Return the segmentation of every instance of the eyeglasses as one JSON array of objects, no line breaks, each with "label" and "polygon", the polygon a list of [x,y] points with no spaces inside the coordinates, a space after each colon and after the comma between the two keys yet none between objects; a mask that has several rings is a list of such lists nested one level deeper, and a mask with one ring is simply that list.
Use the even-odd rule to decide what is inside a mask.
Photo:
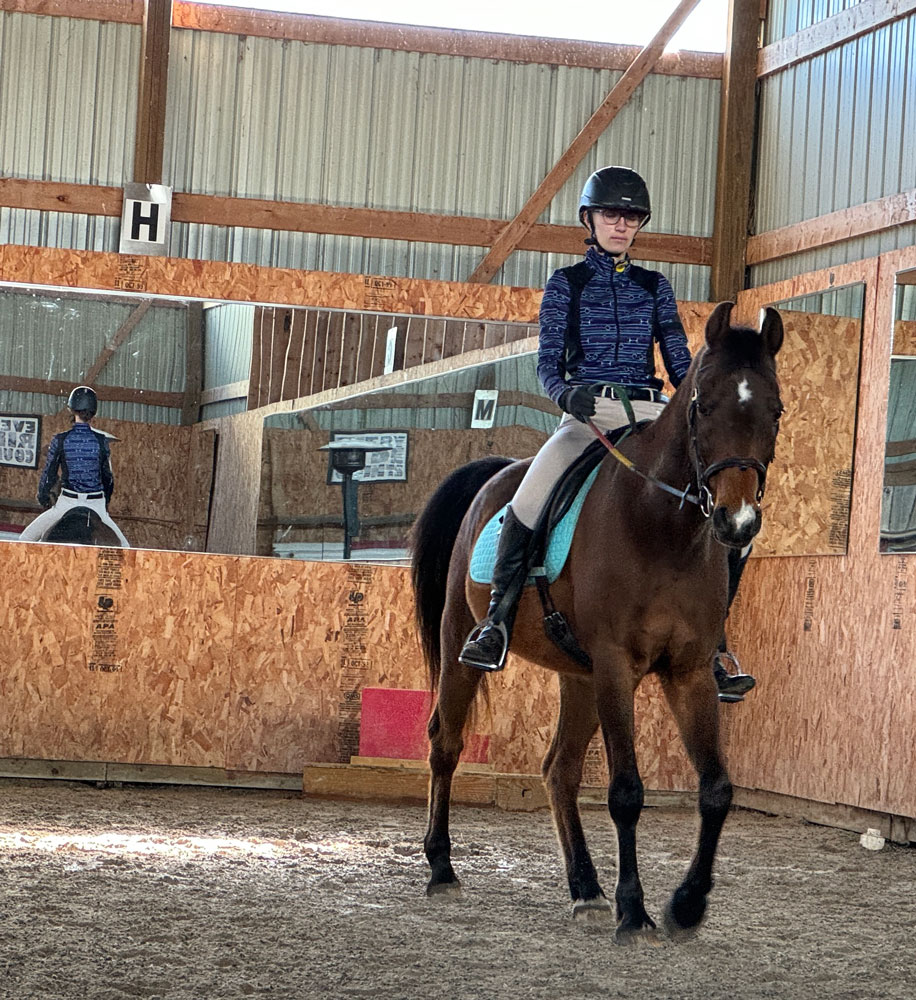
[{"label": "eyeglasses", "polygon": [[606,223],[612,225],[618,223],[622,218],[628,227],[634,228],[641,224],[645,217],[644,213],[635,211],[604,208],[595,208],[592,212]]}]

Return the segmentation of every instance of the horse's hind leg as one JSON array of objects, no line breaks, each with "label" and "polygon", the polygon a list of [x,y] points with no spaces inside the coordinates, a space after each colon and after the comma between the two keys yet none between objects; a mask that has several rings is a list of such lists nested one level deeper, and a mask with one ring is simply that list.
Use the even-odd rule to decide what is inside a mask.
[{"label": "horse's hind leg", "polygon": [[427,895],[458,892],[461,886],[450,861],[449,810],[452,779],[463,747],[463,734],[468,715],[480,682],[485,675],[481,671],[458,664],[457,655],[464,637],[474,624],[468,612],[466,623],[462,615],[447,637],[443,634],[442,657],[442,672],[437,703],[429,721],[430,754],[429,819],[424,844],[425,855],[432,871],[427,887]]},{"label": "horse's hind leg", "polygon": [[703,667],[684,677],[662,679],[663,688],[679,727],[686,749],[699,777],[699,793],[698,800],[701,823],[697,850],[683,882],[675,891],[665,911],[665,927],[673,937],[683,936],[698,927],[705,915],[707,897],[713,886],[712,871],[720,834],[731,803],[732,787],[721,754],[718,724],[718,703],[714,679],[704,661]]},{"label": "horse's hind leg", "polygon": [[611,907],[602,890],[586,843],[578,805],[578,795],[586,752],[591,739],[599,726],[592,679],[560,675],[560,707],[558,723],[551,746],[544,760],[542,771],[559,842],[564,859],[575,919],[611,914]]}]

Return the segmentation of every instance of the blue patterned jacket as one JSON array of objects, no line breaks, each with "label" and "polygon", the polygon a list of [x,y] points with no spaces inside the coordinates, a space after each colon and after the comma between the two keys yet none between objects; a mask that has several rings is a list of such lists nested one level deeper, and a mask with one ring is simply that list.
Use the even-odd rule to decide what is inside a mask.
[{"label": "blue patterned jacket", "polygon": [[[571,284],[561,268],[547,282],[541,302],[538,365],[538,376],[547,393],[555,403],[570,386],[604,382],[615,382],[631,386],[660,388],[662,383],[655,375],[653,341],[658,340],[664,365],[673,385],[677,386],[687,372],[691,357],[671,286],[663,275],[658,274],[656,295],[646,287],[646,282],[633,280],[629,259],[616,266],[611,257],[591,246],[584,259],[593,274],[580,295],[580,334],[582,358],[572,371],[567,369],[566,336]],[[638,269],[645,275],[656,273]]]},{"label": "blue patterned jacket", "polygon": [[110,462],[110,450],[107,438],[84,423],[75,423],[70,430],[57,434],[52,438],[38,488],[38,501],[44,506],[50,506],[50,492],[60,477],[62,487],[75,492],[104,492],[106,501],[110,500],[114,485]]}]

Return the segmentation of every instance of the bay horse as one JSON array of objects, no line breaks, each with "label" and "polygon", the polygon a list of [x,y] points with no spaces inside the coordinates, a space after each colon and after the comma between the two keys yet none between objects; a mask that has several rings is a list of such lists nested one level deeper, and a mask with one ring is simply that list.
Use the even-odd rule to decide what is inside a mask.
[{"label": "bay horse", "polygon": [[[576,918],[616,919],[616,939],[622,942],[655,935],[655,924],[645,909],[637,862],[636,829],[645,798],[634,750],[634,694],[643,676],[653,671],[658,677],[699,780],[700,831],[695,856],[663,913],[665,929],[674,939],[692,933],[704,918],[719,838],[733,795],[720,746],[717,692],[710,661],[723,631],[727,608],[727,551],[746,546],[761,528],[760,506],[782,411],[775,361],[784,336],[779,312],[767,308],[761,330],[730,325],[732,302],[718,304],[707,322],[704,343],[670,402],[653,422],[618,446],[627,463],[606,456],[583,506],[566,565],[552,588],[555,605],[565,614],[592,667],[583,667],[546,639],[534,588],[525,588],[510,648],[525,659],[559,673],[560,703],[556,729],[542,769]],[[483,526],[511,498],[529,462],[490,457],[459,468],[442,482],[413,526],[412,573],[417,623],[436,703],[427,726],[430,742],[429,822],[423,846],[431,871],[427,895],[458,893],[461,886],[450,861],[449,792],[470,710],[486,674],[457,661],[465,637],[488,607],[489,587],[469,580],[468,568],[474,542]],[[609,765],[608,808],[617,833],[618,863],[614,906],[604,895],[585,840],[577,800],[586,750],[600,724]]]},{"label": "bay horse", "polygon": [[74,507],[68,511],[42,535],[41,541],[110,547],[121,547],[121,543],[117,535],[108,525],[104,523],[96,512],[88,507]]}]

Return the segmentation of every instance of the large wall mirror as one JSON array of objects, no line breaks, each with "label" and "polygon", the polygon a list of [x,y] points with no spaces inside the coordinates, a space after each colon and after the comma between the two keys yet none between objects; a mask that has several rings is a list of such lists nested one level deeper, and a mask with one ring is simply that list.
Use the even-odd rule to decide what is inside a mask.
[{"label": "large wall mirror", "polygon": [[778,498],[768,498],[768,508],[760,541],[755,543],[756,555],[805,554],[845,554],[847,546],[853,472],[854,444],[865,291],[863,282],[771,303],[782,315],[786,333],[785,345],[779,356],[779,371],[786,411],[777,446],[776,462],[779,476]]},{"label": "large wall mirror", "polygon": [[467,461],[489,455],[532,456],[555,428],[561,414],[540,388],[536,373],[536,354],[525,353],[373,391],[309,409],[268,415],[264,422],[262,467],[258,521],[258,554],[313,560],[350,558],[358,560],[404,562],[407,554],[407,537],[411,525],[443,477]]},{"label": "large wall mirror", "polygon": [[[504,322],[252,303],[190,299],[0,284],[0,538],[14,541],[41,510],[35,497],[50,438],[71,425],[65,401],[74,385],[91,384],[101,400],[94,426],[109,437],[116,488],[108,511],[134,547],[208,552],[210,534],[228,535],[218,519],[236,517],[234,495],[214,503],[214,483],[255,480],[260,454],[220,449],[220,434],[251,419],[249,412],[474,350],[493,347],[529,337],[537,327]],[[263,543],[259,536],[258,552],[288,556],[290,549]],[[359,499],[372,505],[372,490],[381,495],[382,487],[367,483]],[[274,518],[289,514],[291,505],[270,501]],[[401,420],[406,431],[420,431],[424,424]],[[237,549],[238,554],[255,554],[251,543]],[[414,440],[411,455],[422,456],[422,445]],[[417,477],[400,485],[412,492]],[[390,512],[407,511],[402,503]]]},{"label": "large wall mirror", "polygon": [[890,366],[883,493],[881,518],[880,547],[883,552],[916,552],[916,269],[897,273],[894,298],[892,352]]}]

